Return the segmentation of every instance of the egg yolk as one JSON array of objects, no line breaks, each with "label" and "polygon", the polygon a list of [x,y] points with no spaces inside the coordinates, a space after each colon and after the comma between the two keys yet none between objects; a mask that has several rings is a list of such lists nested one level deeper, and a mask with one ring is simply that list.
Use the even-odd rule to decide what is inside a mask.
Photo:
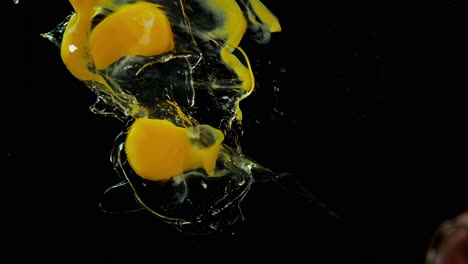
[{"label": "egg yolk", "polygon": [[216,162],[224,136],[220,131],[207,125],[198,126],[186,128],[179,127],[168,121],[159,119],[138,118],[131,126],[126,139],[125,150],[130,164],[135,172],[141,177],[150,180],[162,180],[179,175],[185,171],[203,168],[208,174],[212,173],[215,168]]},{"label": "egg yolk", "polygon": [[159,5],[146,2],[141,2],[115,7],[116,11],[107,17],[91,31],[92,20],[101,4],[107,2],[103,0],[86,1],[70,0],[76,12],[70,20],[65,31],[61,48],[62,59],[72,74],[82,80],[94,80],[105,83],[101,76],[89,71],[89,65],[93,65],[98,69],[103,70],[112,63],[125,56],[137,55],[146,56],[155,56],[174,49],[173,35],[169,21]]},{"label": "egg yolk", "polygon": [[135,4],[125,5],[116,12],[107,17],[93,29],[90,36],[89,43],[90,51],[96,68],[100,69],[104,69],[112,63],[125,56],[131,56],[135,55],[146,56],[158,55],[169,51],[174,48],[174,42],[170,24],[167,17],[158,5],[145,2],[139,2]]}]

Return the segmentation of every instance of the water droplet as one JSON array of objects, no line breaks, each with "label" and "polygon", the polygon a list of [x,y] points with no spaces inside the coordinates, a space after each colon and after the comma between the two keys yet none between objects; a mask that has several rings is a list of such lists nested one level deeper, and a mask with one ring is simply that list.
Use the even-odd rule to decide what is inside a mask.
[{"label": "water droplet", "polygon": [[279,91],[280,86],[278,81],[277,80],[273,80],[272,82],[272,86],[275,93],[278,93]]}]

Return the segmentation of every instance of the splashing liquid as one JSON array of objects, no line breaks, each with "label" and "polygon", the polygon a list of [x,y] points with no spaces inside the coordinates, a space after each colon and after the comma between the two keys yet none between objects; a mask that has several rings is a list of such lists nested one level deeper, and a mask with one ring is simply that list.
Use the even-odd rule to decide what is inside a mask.
[{"label": "splashing liquid", "polygon": [[260,43],[269,43],[271,33],[282,31],[277,18],[258,0],[207,0],[177,1],[155,0],[148,1],[112,0],[69,0],[75,11],[53,30],[42,35],[60,48],[62,60],[71,74],[80,80],[96,94],[99,102],[113,109],[112,113],[127,125],[117,138],[110,158],[123,183],[108,188],[108,192],[124,186],[130,189],[139,205],[153,214],[183,230],[191,229],[199,231],[220,230],[224,226],[232,224],[241,217],[238,206],[253,182],[252,170],[268,170],[243,155],[235,131],[235,126],[239,126],[243,116],[238,103],[252,93],[255,81],[247,54],[239,45],[244,37],[249,37]]}]

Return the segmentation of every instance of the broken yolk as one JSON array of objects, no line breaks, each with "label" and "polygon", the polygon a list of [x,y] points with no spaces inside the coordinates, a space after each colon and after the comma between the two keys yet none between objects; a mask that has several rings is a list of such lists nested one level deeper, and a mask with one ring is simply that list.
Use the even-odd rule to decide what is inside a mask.
[{"label": "broken yolk", "polygon": [[203,168],[208,174],[212,173],[215,168],[222,141],[224,140],[224,135],[218,130],[206,125],[195,127],[186,128],[178,127],[169,121],[158,119],[138,118],[131,126],[126,139],[125,148],[128,160],[133,169],[140,177],[154,181],[167,179],[179,175],[185,171]]}]

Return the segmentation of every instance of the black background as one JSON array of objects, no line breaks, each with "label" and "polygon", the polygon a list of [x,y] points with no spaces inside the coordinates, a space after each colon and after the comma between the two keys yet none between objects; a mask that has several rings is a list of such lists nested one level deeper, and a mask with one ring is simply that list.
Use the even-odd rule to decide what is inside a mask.
[{"label": "black background", "polygon": [[300,177],[305,185],[341,217],[336,219],[317,206],[312,205],[273,184],[255,184],[241,205],[246,220],[234,228],[233,233],[199,236],[182,234],[146,214],[104,215],[98,207],[103,191],[117,180],[108,158],[115,137],[124,126],[116,119],[94,115],[87,109],[95,101],[95,95],[68,72],[61,61],[58,48],[39,35],[52,29],[72,11],[67,1],[24,1],[16,5],[2,0],[3,21],[2,99],[2,154],[7,164],[2,168],[0,258],[26,260],[48,259],[125,260],[197,259],[320,260],[348,263],[354,260],[397,263],[405,262],[422,263],[431,234],[441,222],[467,209],[467,196],[463,182],[467,170],[460,168],[467,149],[462,147],[463,122],[461,90],[466,88],[462,70],[458,66],[461,48],[456,2],[439,7],[437,15],[421,15],[421,10],[405,9],[404,14],[386,15],[389,11],[379,6],[331,1],[301,5],[300,1],[270,0],[264,2],[280,20],[284,32],[275,34],[268,45],[246,46],[257,77],[257,90],[241,104],[245,118],[241,143],[245,153],[267,167],[279,172],[288,172]]}]

